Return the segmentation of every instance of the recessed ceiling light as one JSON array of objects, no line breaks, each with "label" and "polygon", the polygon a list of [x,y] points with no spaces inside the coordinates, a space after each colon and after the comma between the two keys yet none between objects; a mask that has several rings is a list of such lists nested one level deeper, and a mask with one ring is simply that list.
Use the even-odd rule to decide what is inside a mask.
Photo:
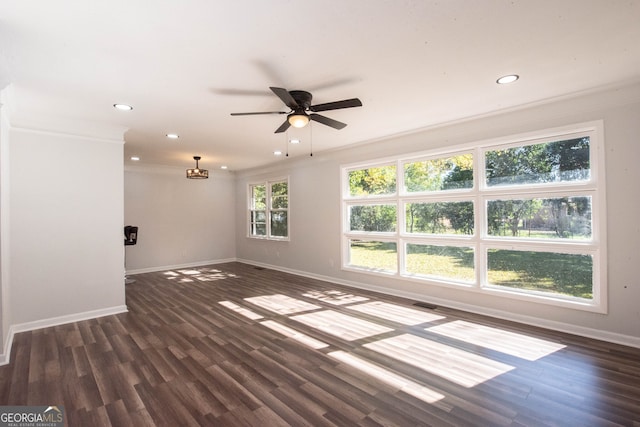
[{"label": "recessed ceiling light", "polygon": [[278,156],[282,155],[282,152],[278,150],[277,150],[272,153],[276,156]]},{"label": "recessed ceiling light", "polygon": [[228,167],[225,165],[223,165],[219,168],[223,169],[227,169]]},{"label": "recessed ceiling light", "polygon": [[136,156],[132,156],[130,159],[133,161],[139,161],[140,159],[140,157]]},{"label": "recessed ceiling light", "polygon": [[178,139],[179,137],[179,135],[172,133],[168,133],[170,134],[166,134],[166,137],[172,139]]},{"label": "recessed ceiling light", "polygon": [[290,142],[292,144],[299,144],[300,142],[300,140],[298,139],[291,139]]},{"label": "recessed ceiling light", "polygon": [[113,107],[119,110],[125,111],[129,111],[133,109],[133,107],[129,105],[116,103],[117,104],[113,104]]},{"label": "recessed ceiling light", "polygon": [[507,84],[512,83],[518,80],[519,78],[519,76],[514,74],[510,75],[506,75],[497,79],[496,83],[501,84]]}]

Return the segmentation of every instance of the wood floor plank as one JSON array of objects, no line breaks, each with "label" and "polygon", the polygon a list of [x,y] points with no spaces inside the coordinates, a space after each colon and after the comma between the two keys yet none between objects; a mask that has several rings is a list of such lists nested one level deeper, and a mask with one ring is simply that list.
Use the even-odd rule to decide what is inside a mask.
[{"label": "wood floor plank", "polygon": [[[179,416],[168,403],[162,400],[163,396],[159,393],[158,393],[156,388],[145,382],[141,382],[135,386],[137,393],[144,404],[147,411],[153,420],[154,425],[163,426],[172,426],[185,425],[182,421]],[[158,387],[162,385],[163,384],[159,384]]]},{"label": "wood floor plank", "polygon": [[188,411],[199,419],[204,419],[209,415],[217,417],[229,411],[212,395],[208,391],[199,381],[192,382],[176,381],[172,381],[169,385],[171,386],[177,398],[180,402]]},{"label": "wood floor plank", "polygon": [[272,391],[271,394],[312,425],[317,427],[326,426],[331,426],[332,424],[328,419],[324,417],[328,409],[320,402],[316,399],[300,392],[298,387],[294,387],[289,384],[286,384]]},{"label": "wood floor plank", "polygon": [[133,427],[153,427],[159,425],[155,423],[155,422],[148,412],[146,408],[141,410],[140,410],[130,414],[131,421]]},{"label": "wood floor plank", "polygon": [[318,386],[312,382],[307,382],[299,387],[301,393],[305,393],[310,398],[312,397],[323,404],[327,409],[325,416],[330,420],[339,421],[339,425],[356,425],[364,419],[365,414],[337,397],[325,389]]},{"label": "wood floor plank", "polygon": [[130,417],[129,413],[123,400],[118,400],[110,403],[105,406],[105,407],[109,420],[112,426],[125,427],[134,426],[133,422]]},{"label": "wood floor plank", "polygon": [[126,289],[128,312],[110,316],[15,334],[10,364],[0,367],[0,405],[64,405],[68,426],[76,426],[304,426],[640,426],[640,349],[603,342],[443,307],[417,308],[412,301],[240,263],[233,263],[141,274]]}]

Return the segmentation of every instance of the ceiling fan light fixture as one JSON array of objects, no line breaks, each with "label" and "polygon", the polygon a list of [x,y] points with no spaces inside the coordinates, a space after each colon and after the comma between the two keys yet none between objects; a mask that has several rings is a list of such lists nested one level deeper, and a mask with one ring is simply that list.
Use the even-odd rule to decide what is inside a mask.
[{"label": "ceiling fan light fixture", "polygon": [[186,172],[186,177],[189,179],[208,179],[208,170],[202,169],[200,169],[198,163],[201,158],[200,156],[195,156],[193,157],[196,162],[196,167],[193,169],[187,169]]},{"label": "ceiling fan light fixture", "polygon": [[295,128],[301,128],[305,126],[309,123],[309,116],[304,113],[305,112],[300,113],[296,112],[288,116],[288,120],[289,124]]}]

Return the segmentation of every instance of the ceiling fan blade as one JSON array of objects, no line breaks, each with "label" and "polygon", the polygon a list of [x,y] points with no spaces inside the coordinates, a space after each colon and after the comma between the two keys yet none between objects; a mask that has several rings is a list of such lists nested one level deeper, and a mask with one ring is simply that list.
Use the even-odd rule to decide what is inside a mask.
[{"label": "ceiling fan blade", "polygon": [[269,87],[284,103],[287,106],[292,110],[295,110],[301,108],[298,104],[287,90],[283,88],[273,87]]},{"label": "ceiling fan blade", "polygon": [[332,110],[347,108],[358,107],[362,106],[362,102],[357,98],[350,99],[321,104],[311,106],[310,109],[311,111],[316,112]]},{"label": "ceiling fan blade", "polygon": [[290,122],[289,124],[288,120],[284,120],[286,121],[273,133],[280,133],[285,132],[290,126]]},{"label": "ceiling fan blade", "polygon": [[231,116],[235,116],[254,115],[259,115],[278,114],[287,114],[287,112],[275,111],[273,112],[256,112],[236,113],[231,113],[230,112]]},{"label": "ceiling fan blade", "polygon": [[339,130],[342,129],[347,126],[346,124],[324,116],[317,114],[310,114],[309,116],[311,120],[318,122],[331,127]]}]

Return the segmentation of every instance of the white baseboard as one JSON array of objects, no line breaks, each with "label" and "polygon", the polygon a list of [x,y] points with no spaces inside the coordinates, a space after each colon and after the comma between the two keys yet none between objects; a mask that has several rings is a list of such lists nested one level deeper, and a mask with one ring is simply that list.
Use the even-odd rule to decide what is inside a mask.
[{"label": "white baseboard", "polygon": [[10,361],[11,348],[14,334],[11,328],[12,327],[10,327],[5,340],[3,348],[5,352],[0,354],[0,366],[7,365]]},{"label": "white baseboard", "polygon": [[238,261],[236,258],[227,258],[229,259],[208,260],[204,261],[200,261],[182,264],[160,266],[129,270],[126,271],[126,275],[134,275],[138,274],[154,272],[170,270],[188,268],[198,267],[202,266],[233,262]]},{"label": "white baseboard", "polygon": [[408,292],[400,292],[390,289],[358,282],[339,279],[334,277],[315,274],[257,262],[249,260],[239,259],[236,261],[248,264],[324,281],[343,285],[355,288],[387,294],[461,310],[472,313],[490,316],[496,318],[525,324],[580,336],[604,341],[637,348],[640,348],[640,337],[631,336],[605,331],[534,317],[476,306],[445,299],[431,298],[425,302],[425,295]]},{"label": "white baseboard", "polygon": [[14,335],[19,333],[54,326],[86,320],[122,313],[129,311],[125,305],[106,308],[56,317],[18,324],[10,326],[4,346],[5,352],[0,355],[0,366],[8,364],[10,360],[11,349]]}]

